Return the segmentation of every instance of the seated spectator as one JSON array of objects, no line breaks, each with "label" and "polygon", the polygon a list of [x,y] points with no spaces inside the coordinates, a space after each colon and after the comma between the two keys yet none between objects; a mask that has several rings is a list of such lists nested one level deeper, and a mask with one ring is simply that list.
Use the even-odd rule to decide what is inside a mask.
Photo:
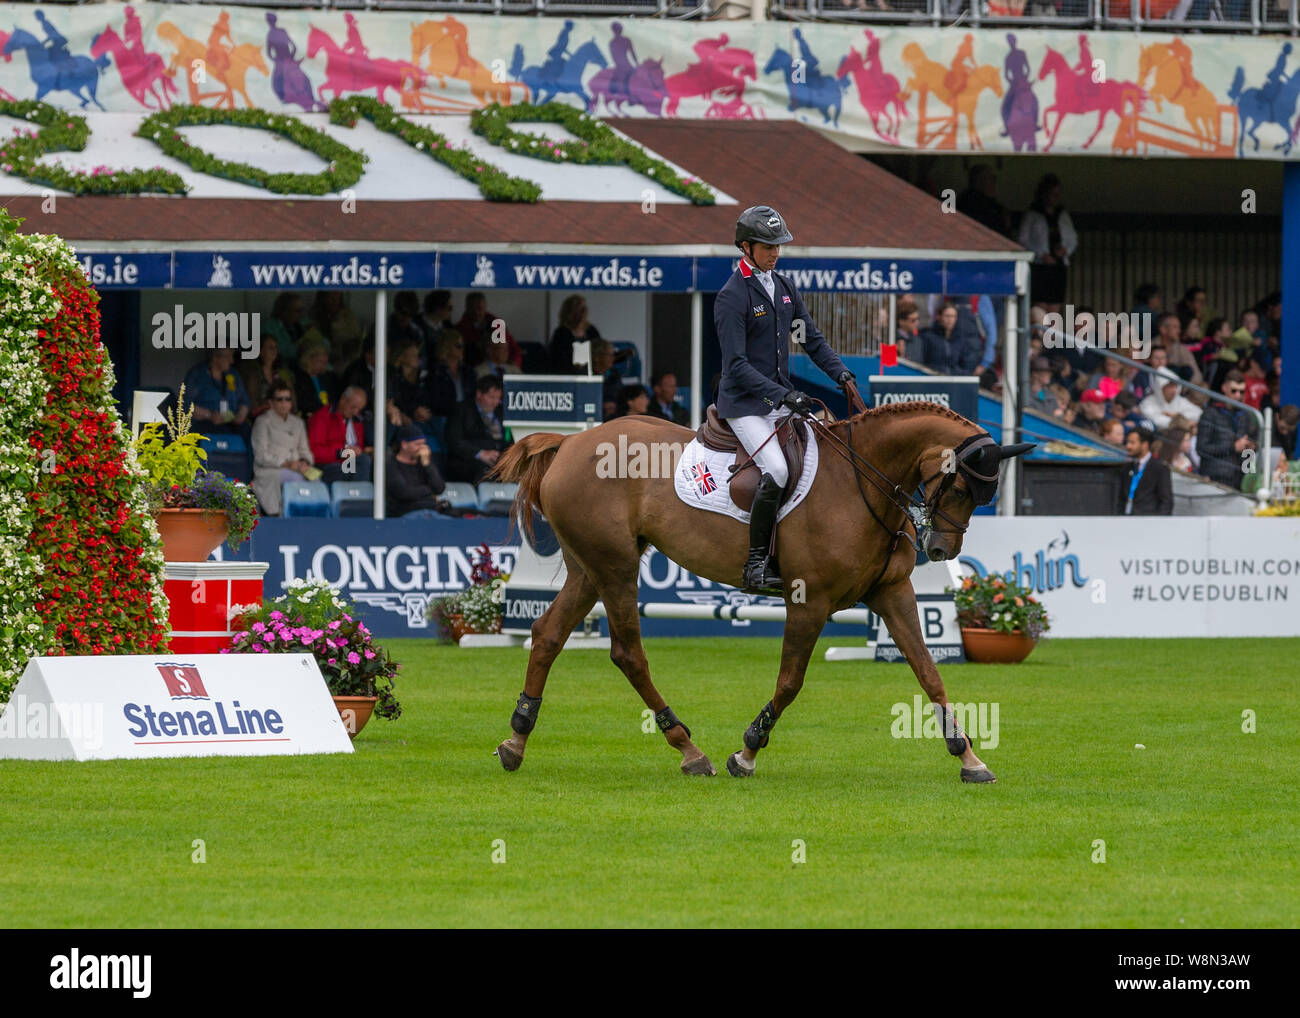
[{"label": "seated spectator", "polygon": [[327,343],[317,335],[313,336],[304,335],[298,345],[298,368],[295,374],[295,393],[298,412],[307,419],[318,409],[329,404],[336,399],[341,388],[338,378],[329,369],[329,357]]},{"label": "seated spectator", "polygon": [[1052,393],[1052,375],[1050,361],[1043,355],[1030,359],[1030,382],[1028,392],[1029,396],[1028,407],[1048,415],[1053,415],[1057,405],[1056,397]]},{"label": "seated spectator", "polygon": [[475,380],[489,374],[503,380],[506,374],[521,374],[523,369],[508,361],[508,346],[504,343],[489,343],[485,360],[473,369]]},{"label": "seated spectator", "polygon": [[1073,396],[1082,391],[1086,384],[1087,378],[1078,371],[1064,352],[1058,351],[1053,353],[1049,360],[1052,370],[1052,383],[1063,388]]},{"label": "seated spectator", "polygon": [[[387,385],[389,396],[399,413],[401,424],[416,424],[428,435],[428,431],[424,426],[436,416],[445,416],[454,410],[455,400],[448,396],[439,399],[435,398],[428,374],[419,368],[419,344],[409,339],[393,350]],[[434,408],[436,402],[442,412],[435,414]]]},{"label": "seated spectator", "polygon": [[1190,421],[1195,422],[1200,418],[1203,410],[1181,394],[1181,380],[1173,371],[1166,367],[1161,367],[1156,373],[1160,386],[1144,399],[1140,404],[1140,412],[1159,430],[1169,427],[1173,416],[1180,415]]},{"label": "seated spectator", "polygon": [[1300,424],[1300,408],[1293,404],[1288,404],[1279,408],[1274,417],[1274,446],[1281,450],[1283,458],[1288,461],[1294,460],[1296,455],[1297,429]]},{"label": "seated spectator", "polygon": [[1102,440],[1110,444],[1121,446],[1125,441],[1125,429],[1122,421],[1115,418],[1108,418],[1100,423],[1099,433]]},{"label": "seated spectator", "polygon": [[1153,428],[1152,422],[1141,413],[1139,407],[1139,401],[1134,393],[1130,390],[1121,390],[1112,401],[1112,412],[1115,418],[1123,424],[1126,433],[1136,427]]},{"label": "seated spectator", "polygon": [[[1244,477],[1242,452],[1255,448],[1258,429],[1254,416],[1244,409],[1215,399],[1210,401],[1198,423],[1196,448],[1201,462],[1201,473],[1209,478],[1239,491]],[[1230,370],[1224,379],[1223,395],[1241,401],[1245,391],[1245,380],[1240,371]]]},{"label": "seated spectator", "polygon": [[426,342],[429,337],[421,317],[417,295],[412,291],[401,291],[395,295],[392,312],[389,317],[388,328],[388,344],[393,345],[409,340],[415,341],[423,354]]},{"label": "seated spectator", "polygon": [[277,516],[282,513],[282,485],[308,478],[315,474],[313,457],[304,423],[293,410],[293,389],[287,382],[277,379],[269,385],[269,403],[272,411],[258,416],[252,428],[252,445],[254,457],[254,474],[252,487],[266,515]]},{"label": "seated spectator", "polygon": [[250,400],[251,416],[255,419],[271,407],[271,385],[280,380],[292,386],[293,372],[280,360],[277,339],[270,333],[262,333],[260,352],[257,360],[240,360],[239,370]]},{"label": "seated spectator", "polygon": [[896,306],[896,333],[894,341],[898,346],[898,356],[919,363],[923,362],[923,352],[918,338],[919,310],[915,302],[909,298],[900,298]]},{"label": "seated spectator", "polygon": [[1134,294],[1134,304],[1129,314],[1149,314],[1154,316],[1160,314],[1163,309],[1163,293],[1157,285],[1148,282],[1137,287]]},{"label": "seated spectator", "polygon": [[952,363],[952,345],[950,341],[955,334],[958,316],[957,308],[951,301],[944,301],[931,324],[919,334],[919,355],[910,358],[941,375],[948,375],[957,373]]},{"label": "seated spectator", "polygon": [[367,405],[373,404],[375,391],[375,369],[376,353],[374,335],[369,335],[365,342],[362,355],[349,366],[342,379],[343,386],[360,388],[367,393]]},{"label": "seated spectator", "polygon": [[311,317],[316,327],[328,342],[328,352],[331,369],[335,371],[345,370],[361,353],[365,332],[360,322],[347,306],[347,295],[342,291],[319,291],[311,311]]},{"label": "seated spectator", "polygon": [[651,384],[653,395],[650,405],[649,412],[653,415],[684,426],[689,426],[689,411],[683,406],[675,401],[677,390],[677,376],[671,371],[661,371],[652,375]]},{"label": "seated spectator", "polygon": [[287,366],[294,364],[297,359],[297,344],[308,324],[304,319],[303,298],[298,292],[286,291],[277,296],[265,326],[265,331],[276,338],[280,354]]},{"label": "seated spectator", "polygon": [[229,349],[214,349],[209,351],[204,361],[197,364],[187,373],[184,380],[186,400],[194,404],[193,418],[204,426],[195,430],[205,434],[218,432],[241,434],[247,442],[250,432],[248,421],[251,410],[250,399],[238,372],[233,367],[235,352]]},{"label": "seated spectator", "polygon": [[1074,424],[1078,411],[1074,405],[1072,396],[1068,389],[1060,385],[1054,384],[1048,388],[1055,402],[1050,414],[1060,422],[1066,424]]},{"label": "seated spectator", "polygon": [[[464,340],[464,361],[472,368],[486,360],[488,344],[492,342],[494,323],[500,318],[488,310],[485,295],[479,291],[467,295],[464,313],[456,326]],[[509,352],[506,360],[518,366],[522,366],[522,351],[512,335],[501,322]]]},{"label": "seated spectator", "polygon": [[[988,366],[983,363],[986,352],[989,358],[988,365],[992,363],[994,349],[986,342],[985,329],[980,320],[973,305],[979,298],[961,298],[955,302],[958,317],[952,334],[948,336],[950,373],[956,375],[982,375]],[[996,344],[996,328],[992,340]]]},{"label": "seated spectator", "polygon": [[1188,331],[1190,323],[1194,321],[1200,323],[1205,312],[1207,297],[1206,291],[1198,286],[1190,286],[1185,292],[1183,297],[1176,305],[1175,312],[1178,316],[1184,337],[1188,339],[1197,339]]},{"label": "seated spectator", "polygon": [[[446,329],[456,329],[451,319],[453,309],[451,293],[448,289],[431,290],[424,299],[421,320],[431,345]],[[431,359],[434,351],[430,348],[426,348],[425,354]]]},{"label": "seated spectator", "polygon": [[1207,327],[1205,336],[1201,342],[1199,351],[1197,355],[1204,375],[1210,361],[1219,350],[1225,348],[1232,333],[1231,325],[1226,318],[1217,317],[1211,319]]},{"label": "seated spectator", "polygon": [[589,309],[586,299],[577,293],[566,298],[560,307],[558,324],[551,337],[550,346],[552,369],[557,374],[581,374],[585,369],[573,364],[572,349],[574,342],[602,339],[599,331],[588,319]]},{"label": "seated spectator", "polygon": [[1087,389],[1079,397],[1080,412],[1074,426],[1100,436],[1102,426],[1108,418],[1108,402],[1105,396],[1099,389]]},{"label": "seated spectator", "polygon": [[1195,473],[1199,466],[1193,458],[1193,432],[1184,428],[1175,426],[1162,431],[1160,435],[1158,457],[1172,469],[1185,473]]},{"label": "seated spectator", "polygon": [[1085,389],[1098,389],[1108,400],[1112,400],[1119,392],[1132,389],[1130,382],[1125,376],[1125,365],[1115,357],[1103,356],[1101,364],[1097,371],[1088,379],[1084,386]]},{"label": "seated spectator", "polygon": [[1269,369],[1265,375],[1264,380],[1267,386],[1267,392],[1261,397],[1259,409],[1263,410],[1267,408],[1276,409],[1280,404],[1280,376],[1281,358],[1274,358],[1274,368]]},{"label": "seated spectator", "polygon": [[427,510],[444,511],[449,505],[444,499],[439,498],[446,486],[433,461],[425,434],[415,425],[402,425],[396,435],[397,450],[388,454],[386,470],[386,515],[391,518],[397,518],[414,511]]},{"label": "seated spectator", "polygon": [[[459,330],[444,330],[433,345],[434,357],[429,366],[429,373],[425,382],[429,400],[428,405],[436,417],[450,417],[459,404],[472,396],[477,373],[464,363],[464,340]],[[489,348],[496,346],[504,347],[506,344],[489,344]]]},{"label": "seated spectator", "polygon": [[1257,409],[1261,409],[1261,401],[1269,396],[1269,386],[1264,369],[1258,361],[1251,358],[1247,358],[1242,372],[1245,377],[1245,396],[1243,401]]},{"label": "seated spectator", "polygon": [[1181,342],[1181,326],[1177,314],[1165,313],[1158,317],[1156,324],[1157,340],[1166,352],[1168,366],[1186,380],[1198,385],[1204,385],[1204,379],[1193,355]]},{"label": "seated spectator", "polygon": [[446,444],[449,452],[448,469],[452,480],[477,484],[498,460],[501,453],[508,447],[500,414],[503,390],[500,380],[494,376],[488,375],[478,380],[473,397],[461,403],[448,421],[446,431]]},{"label": "seated spectator", "polygon": [[615,416],[620,417],[635,415],[649,415],[650,394],[646,388],[639,384],[629,384],[622,387],[616,407]]},{"label": "seated spectator", "polygon": [[1238,354],[1230,348],[1225,348],[1220,350],[1215,354],[1205,375],[1205,386],[1215,392],[1221,392],[1224,382],[1229,373],[1238,369]]},{"label": "seated spectator", "polygon": [[1239,316],[1239,327],[1245,330],[1252,340],[1251,351],[1252,358],[1260,360],[1267,371],[1271,366],[1272,353],[1267,343],[1267,332],[1261,325],[1258,312],[1253,309],[1245,309]]},{"label": "seated spectator", "polygon": [[1129,433],[1125,442],[1126,451],[1135,462],[1129,468],[1126,483],[1122,488],[1118,512],[1122,515],[1172,515],[1173,509],[1172,483],[1169,466],[1152,455],[1152,445],[1155,440],[1155,432],[1145,428],[1138,428]]},{"label": "seated spectator", "polygon": [[369,481],[371,476],[373,447],[366,443],[366,424],[361,415],[366,406],[367,398],[364,391],[355,386],[344,390],[334,407],[322,407],[313,413],[308,423],[308,437],[315,465],[323,472],[323,480],[328,483],[339,480]]}]

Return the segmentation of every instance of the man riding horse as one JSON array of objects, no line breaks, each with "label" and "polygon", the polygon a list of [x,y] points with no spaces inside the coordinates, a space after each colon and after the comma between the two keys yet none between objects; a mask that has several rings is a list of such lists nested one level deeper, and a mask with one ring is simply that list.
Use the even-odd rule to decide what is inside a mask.
[{"label": "man riding horse", "polygon": [[855,377],[841,362],[811,318],[789,277],[773,273],[781,246],[794,240],[780,214],[766,205],[746,209],[736,222],[735,243],[743,255],[734,274],[718,293],[714,308],[715,325],[722,351],[722,370],[716,403],[718,416],[725,419],[762,474],[751,507],[749,556],[744,569],[744,587],[750,591],[780,590],[782,583],[769,553],[771,535],[788,472],[782,451],[773,438],[778,420],[792,411],[803,415],[813,410],[808,395],[794,388],[787,373],[788,347],[792,334],[816,365],[841,385]]}]

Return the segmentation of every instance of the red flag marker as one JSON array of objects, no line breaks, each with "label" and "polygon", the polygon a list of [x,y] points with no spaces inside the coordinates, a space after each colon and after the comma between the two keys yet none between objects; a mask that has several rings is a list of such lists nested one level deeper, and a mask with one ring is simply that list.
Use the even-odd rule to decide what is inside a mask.
[{"label": "red flag marker", "polygon": [[881,344],[881,367],[897,366],[898,362],[898,349],[897,344]]}]

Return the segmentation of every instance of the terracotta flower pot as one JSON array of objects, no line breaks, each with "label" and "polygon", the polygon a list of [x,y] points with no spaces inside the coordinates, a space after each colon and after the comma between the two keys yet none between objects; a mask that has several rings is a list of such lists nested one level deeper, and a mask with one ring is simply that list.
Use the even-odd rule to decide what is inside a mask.
[{"label": "terracotta flower pot", "polygon": [[1020,632],[1006,633],[990,629],[968,628],[963,627],[961,631],[963,644],[966,656],[969,661],[979,663],[1017,663],[1025,659],[1036,645],[1036,640]]},{"label": "terracotta flower pot", "polygon": [[154,514],[162,542],[164,560],[171,562],[205,562],[210,555],[226,538],[228,531],[228,518],[226,513],[209,510],[165,508]]},{"label": "terracotta flower pot", "polygon": [[458,644],[463,635],[471,631],[462,614],[458,613],[449,617],[448,622],[448,626],[452,640]]},{"label": "terracotta flower pot", "polygon": [[333,700],[350,738],[354,738],[364,727],[368,721],[379,698],[362,696],[333,696]]}]

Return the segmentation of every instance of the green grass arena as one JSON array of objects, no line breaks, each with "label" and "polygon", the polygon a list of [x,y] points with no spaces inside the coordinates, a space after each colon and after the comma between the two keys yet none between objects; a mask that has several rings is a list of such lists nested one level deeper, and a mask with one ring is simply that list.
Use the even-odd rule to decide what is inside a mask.
[{"label": "green grass arena", "polygon": [[[729,637],[646,641],[654,681],[722,773],[713,779],[683,777],[662,735],[642,733],[642,704],[603,651],[567,651],[556,663],[523,768],[508,775],[493,755],[522,684],[525,653],[515,649],[463,650],[426,640],[391,640],[405,715],[393,724],[374,719],[357,739],[355,755],[70,763],[0,761],[0,924],[11,927],[549,927],[564,926],[1171,927],[1294,927],[1300,920],[1300,844],[1296,780],[1300,722],[1294,670],[1300,639],[1048,640],[1020,666],[959,665],[941,668],[952,701],[998,705],[998,746],[975,749],[999,777],[995,785],[963,785],[941,739],[894,738],[894,704],[912,705],[919,687],[906,665],[823,662],[821,640],[798,701],[781,719],[751,781],[731,779],[723,767],[749,721],[773,693],[780,641]],[[1256,732],[1242,731],[1246,710],[1254,711]]]}]

